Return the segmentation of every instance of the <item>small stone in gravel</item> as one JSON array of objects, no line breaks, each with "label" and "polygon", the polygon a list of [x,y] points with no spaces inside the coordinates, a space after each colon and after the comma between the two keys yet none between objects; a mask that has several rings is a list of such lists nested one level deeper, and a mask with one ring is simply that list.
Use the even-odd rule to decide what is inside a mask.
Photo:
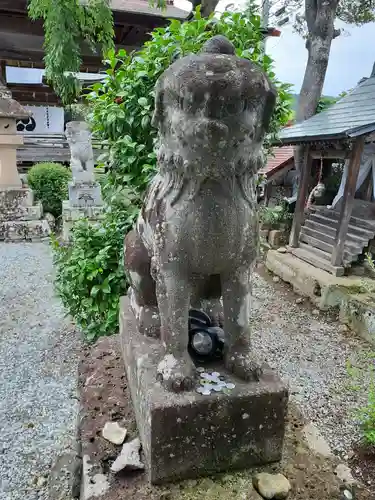
[{"label": "small stone in gravel", "polygon": [[273,278],[273,282],[275,283],[279,283],[280,282],[280,278],[278,276],[274,276]]},{"label": "small stone in gravel", "polygon": [[301,297],[300,297],[296,299],[296,304],[302,304],[304,301],[305,300]]},{"label": "small stone in gravel", "polygon": [[287,253],[287,249],[285,247],[281,247],[276,250],[280,253]]},{"label": "small stone in gravel", "polygon": [[314,309],[312,312],[313,315],[316,316],[320,315],[320,311],[318,309]]},{"label": "small stone in gravel", "polygon": [[335,472],[338,478],[345,483],[349,484],[353,484],[355,481],[352,475],[351,470],[346,464],[339,464],[336,468]]},{"label": "small stone in gravel", "polygon": [[102,436],[107,440],[112,443],[116,445],[122,445],[126,437],[127,430],[119,425],[118,422],[106,422],[102,431]]},{"label": "small stone in gravel", "polygon": [[37,489],[39,489],[45,486],[45,485],[47,481],[47,479],[43,476],[41,476],[37,478],[36,485]]},{"label": "small stone in gravel", "polygon": [[259,473],[253,477],[253,484],[256,490],[267,500],[279,500],[286,499],[288,495],[291,488],[291,485],[287,478],[282,474]]},{"label": "small stone in gravel", "polygon": [[348,326],[344,324],[340,324],[338,328],[338,332],[341,333],[347,333],[349,330]]},{"label": "small stone in gravel", "polygon": [[130,442],[124,444],[121,451],[119,455],[113,463],[111,467],[111,471],[115,473],[125,469],[131,470],[135,470],[144,469],[144,464],[140,460],[139,452],[140,448],[140,441],[138,437]]},{"label": "small stone in gravel", "polygon": [[349,490],[345,489],[346,490],[343,490],[341,499],[339,500],[343,499],[341,500],[353,500],[353,495]]}]

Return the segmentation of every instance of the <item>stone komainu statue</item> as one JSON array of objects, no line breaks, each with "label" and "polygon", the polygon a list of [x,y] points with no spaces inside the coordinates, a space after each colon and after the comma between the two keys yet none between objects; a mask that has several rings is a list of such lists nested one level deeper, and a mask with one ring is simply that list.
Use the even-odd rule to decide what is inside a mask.
[{"label": "stone komainu statue", "polygon": [[85,122],[72,121],[74,122],[67,122],[65,134],[70,148],[71,156],[70,163],[74,182],[84,181],[89,182],[94,182],[94,161],[91,137],[91,133],[88,124]]},{"label": "stone komainu statue", "polygon": [[158,173],[153,180],[135,229],[125,237],[125,264],[131,278],[130,301],[137,320],[139,330],[147,335],[159,335],[166,352],[158,367],[158,376],[166,388],[175,391],[192,389],[195,378],[195,367],[187,352],[188,336],[188,312],[190,307],[200,308],[213,315],[223,309],[225,340],[224,362],[229,371],[246,380],[260,379],[261,369],[252,352],[249,327],[251,268],[257,254],[258,240],[258,225],[256,209],[256,185],[257,171],[263,165],[262,144],[275,104],[276,92],[265,73],[250,61],[236,56],[233,45],[224,37],[218,36],[208,40],[199,55],[190,55],[174,62],[160,77],[156,86],[156,97],[153,125],[159,128]]}]

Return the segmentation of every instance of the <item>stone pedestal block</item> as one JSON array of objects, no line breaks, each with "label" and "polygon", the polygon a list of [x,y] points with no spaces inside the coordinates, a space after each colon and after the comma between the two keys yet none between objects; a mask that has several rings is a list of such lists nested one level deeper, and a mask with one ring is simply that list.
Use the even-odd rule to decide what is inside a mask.
[{"label": "stone pedestal block", "polygon": [[63,201],[62,215],[63,223],[63,237],[64,241],[69,241],[71,232],[73,226],[76,221],[83,218],[87,218],[90,222],[95,223],[103,216],[104,205],[96,206],[76,207],[72,206],[69,200],[65,200],[67,201]]},{"label": "stone pedestal block", "polygon": [[193,392],[186,392],[177,394],[165,391],[156,379],[156,368],[163,355],[162,347],[160,341],[141,335],[137,330],[134,316],[129,307],[129,301],[125,297],[121,299],[120,312],[120,334],[127,375],[150,482],[155,484],[187,478],[210,475],[217,472],[245,468],[280,460],[283,443],[288,394],[287,389],[268,367],[260,382],[246,383],[225,372],[222,366],[218,368],[236,387],[229,393],[216,393],[206,396]]},{"label": "stone pedestal block", "polygon": [[69,185],[69,202],[72,207],[81,207],[83,208],[97,206],[101,206],[102,204],[101,189],[99,183],[95,182],[87,183],[78,183],[70,182]]},{"label": "stone pedestal block", "polygon": [[47,220],[42,220],[43,210],[40,202],[34,202],[33,192],[29,189],[25,188],[0,188],[0,240],[9,241],[32,240],[37,240],[50,234],[50,228]]}]

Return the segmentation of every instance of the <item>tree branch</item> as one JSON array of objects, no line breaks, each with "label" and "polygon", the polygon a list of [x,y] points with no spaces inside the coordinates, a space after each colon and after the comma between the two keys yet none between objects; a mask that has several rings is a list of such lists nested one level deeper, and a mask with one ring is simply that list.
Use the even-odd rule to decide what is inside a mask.
[{"label": "tree branch", "polygon": [[318,7],[317,0],[305,0],[305,17],[309,33],[310,31],[311,33],[314,29],[318,11]]}]

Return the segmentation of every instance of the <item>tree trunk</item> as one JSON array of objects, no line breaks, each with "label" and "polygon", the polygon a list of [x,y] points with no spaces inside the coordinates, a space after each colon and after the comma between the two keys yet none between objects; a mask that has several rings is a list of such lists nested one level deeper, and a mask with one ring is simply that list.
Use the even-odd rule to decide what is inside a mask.
[{"label": "tree trunk", "polygon": [[[308,35],[306,47],[308,51],[308,59],[303,82],[300,93],[296,115],[296,121],[299,122],[306,120],[315,114],[319,100],[321,96],[325,79],[329,58],[332,41],[337,34],[334,28],[334,22],[336,15],[338,0],[327,1],[323,0],[305,0],[305,14],[308,31]],[[294,158],[297,175],[294,186],[293,193],[295,196],[297,190],[303,159],[303,147],[296,147],[294,153]]]},{"label": "tree trunk", "polygon": [[194,9],[199,5],[201,5],[201,16],[205,18],[209,16],[211,13],[215,11],[216,7],[219,2],[219,0],[194,0],[192,1],[193,9]]}]

